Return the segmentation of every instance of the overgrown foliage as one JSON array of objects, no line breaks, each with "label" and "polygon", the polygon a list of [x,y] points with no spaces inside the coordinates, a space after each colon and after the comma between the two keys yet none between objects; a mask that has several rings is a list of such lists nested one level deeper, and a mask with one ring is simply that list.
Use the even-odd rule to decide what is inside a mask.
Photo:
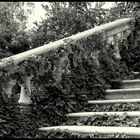
[{"label": "overgrown foliage", "polygon": [[57,131],[47,131],[49,132],[42,134],[44,133],[40,134],[42,138],[47,138],[45,137],[50,138],[129,138],[129,136],[127,136],[124,134],[110,134],[104,135],[97,132],[95,133],[84,133],[76,132],[72,132],[68,130],[67,130],[64,132],[58,129]]},{"label": "overgrown foliage", "polygon": [[104,112],[113,111],[139,111],[140,109],[140,104],[138,103],[118,103],[114,104],[102,105],[91,105],[93,106],[89,105],[88,108],[85,109],[85,111],[94,111],[92,112],[96,111],[94,112],[98,111],[96,112],[100,111],[98,112],[106,111]]},{"label": "overgrown foliage", "polygon": [[104,9],[101,8],[101,5],[99,5],[94,8],[93,8],[89,5],[92,3],[88,2],[50,2],[49,5],[47,4],[43,6],[46,12],[46,19],[45,19],[41,22],[38,25],[36,22],[37,29],[34,31],[33,29],[32,38],[32,46],[33,48],[36,47],[52,42],[56,40],[62,39],[62,38],[70,36],[79,32],[80,32],[93,28],[98,25],[105,23],[105,18],[104,18],[106,14]]},{"label": "overgrown foliage", "polygon": [[24,2],[1,2],[0,5],[0,42],[0,58],[6,57],[15,54],[28,50],[30,45],[29,38],[28,34],[25,32],[26,26],[26,22],[28,13],[27,12],[24,8],[24,5],[29,6],[27,5],[32,5],[29,3],[25,4]]},{"label": "overgrown foliage", "polygon": [[[124,61],[125,62],[127,66],[130,71],[138,71],[140,70],[139,67],[140,66],[139,59],[140,50],[139,47],[139,25],[138,21],[136,21],[135,29],[130,35],[127,40],[126,40],[121,43],[122,47],[121,52],[120,52],[122,56],[122,61]],[[140,19],[136,19],[138,20]]]},{"label": "overgrown foliage", "polygon": [[[1,68],[0,73],[0,78],[5,82],[9,81],[9,78],[13,78],[17,80],[20,84],[24,82],[23,76],[33,74],[34,76],[32,80],[32,93],[31,97],[33,101],[33,106],[34,112],[29,112],[32,114],[26,114],[25,121],[27,119],[29,124],[26,126],[26,122],[20,123],[22,116],[20,113],[19,118],[11,118],[14,120],[10,126],[6,125],[10,128],[10,130],[6,130],[5,134],[15,137],[38,137],[38,133],[37,128],[41,127],[45,122],[46,126],[58,125],[66,120],[65,114],[71,112],[77,112],[84,108],[88,107],[87,102],[88,98],[97,99],[103,99],[104,97],[105,89],[110,88],[113,80],[122,79],[133,78],[127,67],[124,60],[120,62],[115,59],[113,52],[113,46],[106,47],[106,43],[102,41],[101,35],[97,34],[87,38],[85,38],[75,42],[74,40],[66,41],[66,44],[55,50],[53,50],[40,56],[32,56],[28,59],[18,64],[13,64],[12,59],[9,63],[11,64],[5,68]],[[45,6],[46,12],[49,12],[48,18],[42,21],[41,25],[37,25],[38,29],[32,32],[32,41],[31,46],[32,48],[37,47],[46,43],[57,40],[88,29],[104,23],[105,23],[104,17],[102,15],[106,16],[106,12],[101,8],[101,5],[97,5],[96,9],[89,8],[88,10],[87,3],[79,2],[73,3],[69,3],[69,5],[65,5],[65,3],[58,2],[54,3],[51,3],[51,9],[47,9],[50,7]],[[11,37],[10,40],[11,45],[9,48],[13,45],[14,46],[11,50],[12,53],[18,53],[29,49],[29,45],[28,38],[24,32],[18,32],[17,40]],[[9,114],[15,114],[19,111],[19,107],[16,111],[16,104],[14,104],[13,113],[10,112]],[[30,120],[28,120],[35,112],[34,118],[35,123],[30,124]],[[7,105],[9,102],[7,98],[2,101]],[[16,103],[19,97],[15,97],[16,95],[12,97]],[[12,125],[19,131],[13,130]],[[15,46],[19,47],[19,51],[16,47]],[[15,120],[19,120],[16,123]],[[1,130],[2,128],[6,126],[2,126]],[[10,110],[6,108],[8,111]]]},{"label": "overgrown foliage", "polygon": [[64,123],[63,125],[70,125],[85,126],[83,125],[90,126],[115,126],[130,127],[139,127],[140,117],[131,117],[126,114],[128,113],[125,113],[121,115],[113,115],[109,116],[106,114],[105,114],[101,116],[100,115],[85,117],[80,117],[80,118],[73,120],[75,119],[70,119],[69,121]]}]

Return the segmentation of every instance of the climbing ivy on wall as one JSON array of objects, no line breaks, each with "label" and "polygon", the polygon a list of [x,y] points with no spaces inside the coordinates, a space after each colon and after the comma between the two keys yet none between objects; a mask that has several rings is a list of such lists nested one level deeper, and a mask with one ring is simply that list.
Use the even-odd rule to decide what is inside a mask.
[{"label": "climbing ivy on wall", "polygon": [[120,41],[120,46],[123,46],[120,48],[120,52],[122,57],[122,61],[124,61],[125,62],[127,66],[130,71],[140,71],[139,66],[140,66],[139,59],[140,52],[139,45],[139,24],[140,26],[139,21],[139,19],[136,18],[136,21],[134,25],[135,28],[133,29],[131,34],[127,37],[127,39],[122,41],[121,43]]},{"label": "climbing ivy on wall", "polygon": [[[32,74],[35,76],[32,80],[32,99],[41,111],[47,112],[43,115],[51,113],[51,119],[53,115],[62,117],[61,116],[69,112],[75,112],[80,110],[83,106],[86,107],[86,102],[88,98],[97,99],[104,98],[105,89],[110,88],[112,84],[112,80],[122,78],[120,72],[119,63],[115,59],[113,53],[113,48],[110,46],[107,50],[105,46],[105,42],[101,42],[101,35],[93,35],[93,36],[74,42],[73,40],[60,48],[47,53],[40,56],[34,56],[14,66],[12,64],[2,71],[2,75],[1,77],[7,79],[7,77],[12,77],[18,80],[19,84],[23,82],[22,76]],[[9,74],[4,77],[3,75],[7,73]],[[60,120],[53,120],[51,121],[58,121]],[[129,75],[125,75],[126,77]]]},{"label": "climbing ivy on wall", "polygon": [[[123,79],[132,78],[128,68],[124,61],[120,61],[115,60],[113,53],[114,49],[111,45],[106,49],[106,43],[102,41],[101,35],[97,34],[87,38],[82,39],[76,42],[72,40],[59,48],[46,53],[39,56],[31,56],[31,58],[25,60],[17,65],[12,63],[12,60],[7,68],[0,68],[0,75],[1,81],[7,82],[10,77],[17,79],[18,83],[24,83],[23,76],[26,75],[33,74],[34,76],[32,80],[32,93],[31,97],[33,101],[33,108],[35,109],[34,113],[37,115],[36,122],[37,120],[39,125],[36,127],[41,127],[42,123],[46,123],[46,126],[58,125],[66,119],[68,119],[63,116],[67,113],[80,111],[83,107],[86,108],[88,99],[99,99],[104,98],[105,89],[112,87],[113,80],[119,79]],[[104,22],[103,18],[99,17],[101,18],[96,24],[96,19],[93,24],[93,17],[91,19],[90,16],[96,15],[97,9],[93,13],[93,9],[89,12],[85,11],[86,7],[85,5],[83,10],[80,5],[75,3],[75,5],[71,5],[73,9],[62,9],[56,4],[52,10],[54,13],[54,17],[52,16],[47,20],[44,21],[37,31],[32,33],[36,33],[32,40],[32,48],[38,46],[70,35],[76,32],[82,31],[99,24]],[[67,28],[61,29],[65,24],[63,19],[69,15],[75,14],[76,11],[77,17],[71,16],[71,22],[68,21]],[[89,22],[85,25],[85,20],[79,19],[79,15],[86,17],[86,13],[89,17]],[[81,28],[77,28],[76,24],[80,24]],[[16,134],[22,135],[19,130]],[[59,13],[55,11],[56,5]],[[64,17],[59,15],[66,13]],[[29,129],[32,130],[35,128],[31,128],[28,124]],[[59,36],[58,32],[61,32],[60,36]],[[56,25],[62,25],[58,27]],[[21,127],[20,130],[24,130]],[[18,125],[17,123],[17,128],[19,128]],[[15,113],[19,111],[16,110]],[[8,104],[8,101],[5,103]],[[46,33],[46,29],[48,29]],[[70,31],[67,33],[66,31]],[[6,133],[10,133],[9,131]],[[30,135],[29,133],[26,135]]]}]

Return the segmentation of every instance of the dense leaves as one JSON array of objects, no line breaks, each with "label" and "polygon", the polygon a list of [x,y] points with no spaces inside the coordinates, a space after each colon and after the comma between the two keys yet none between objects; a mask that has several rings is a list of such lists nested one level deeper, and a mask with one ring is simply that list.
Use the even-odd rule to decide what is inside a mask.
[{"label": "dense leaves", "polygon": [[99,115],[87,117],[81,117],[76,120],[71,119],[70,121],[64,123],[63,125],[72,125],[85,126],[83,125],[90,126],[120,126],[127,127],[125,126],[132,127],[138,127],[140,126],[139,122],[140,124],[140,117],[131,117],[127,116],[127,113],[123,113],[125,114],[118,116],[120,115],[113,115],[109,116],[106,114],[105,114],[101,116]]},{"label": "dense leaves", "polygon": [[26,26],[27,15],[28,15],[26,10],[24,9],[24,5],[28,6],[28,2],[26,5],[24,2],[1,2],[0,5],[0,42],[0,54],[1,54],[0,58],[6,57],[15,54],[28,50],[30,45],[29,41],[29,37],[27,33],[25,32]]},{"label": "dense leaves", "polygon": [[122,62],[123,60],[126,64],[129,70],[138,71],[139,71],[139,65],[140,67],[139,60],[139,56],[140,52],[139,45],[139,28],[138,30],[139,26],[138,20],[137,18],[136,27],[136,28],[131,34],[128,38],[128,40],[123,41],[121,44],[123,48],[122,50],[121,48],[121,53],[120,51],[122,58]]},{"label": "dense leaves", "polygon": [[[103,99],[104,97],[105,89],[112,87],[112,80],[133,78],[128,68],[124,59],[119,62],[115,58],[113,54],[114,49],[112,45],[106,46],[105,42],[103,42],[100,34],[99,34],[76,41],[71,40],[59,48],[39,56],[34,56],[18,64],[13,64],[11,59],[6,68],[1,68],[0,73],[0,77],[4,85],[11,78],[16,79],[20,83],[24,83],[23,76],[33,74],[34,76],[32,80],[32,93],[31,97],[33,101],[33,111],[30,110],[24,117],[20,114],[16,118],[16,113],[21,112],[16,108],[16,104],[12,110],[9,106],[3,111],[8,113],[4,116],[6,116],[14,121],[8,122],[4,130],[5,125],[1,127],[3,136],[8,135],[15,137],[38,137],[39,135],[37,129],[45,124],[47,126],[58,125],[66,120],[65,114],[71,112],[77,112],[84,108],[88,108],[87,103],[87,99]],[[10,52],[5,55],[11,55],[11,53],[18,53],[29,49],[29,46],[33,48],[59,39],[88,29],[96,26],[105,23],[104,16],[106,16],[106,12],[102,9],[100,4],[97,4],[95,9],[89,8],[88,7],[87,3],[79,2],[66,4],[59,2],[51,3],[51,10],[45,5],[46,12],[48,17],[38,26],[37,30],[32,31],[31,44],[28,39],[28,37],[24,31],[18,32],[14,37],[8,33],[8,37],[2,36],[2,44],[4,47],[3,51]],[[3,100],[3,104],[7,105],[10,101],[6,98],[1,86],[1,100]],[[18,95],[13,94],[13,99],[16,103],[19,98]],[[7,51],[6,49],[8,39],[10,45]],[[85,135],[79,134],[75,137],[86,137]],[[29,119],[31,118],[35,121],[33,122]],[[25,122],[20,121],[24,118]],[[122,48],[122,44],[120,44],[120,48]],[[12,117],[7,116],[9,115],[13,115]],[[55,133],[52,137],[56,135]],[[1,108],[3,110],[2,105]]]},{"label": "dense leaves", "polygon": [[37,47],[41,45],[49,43],[62,38],[67,37],[74,34],[93,28],[98,25],[105,23],[105,19],[106,13],[100,6],[96,8],[91,8],[93,7],[89,6],[90,2],[51,2],[49,6],[47,4],[43,6],[46,11],[46,19],[39,23],[41,24],[36,24],[37,28],[35,31],[33,29],[32,36],[32,48]]},{"label": "dense leaves", "polygon": [[140,104],[138,103],[115,103],[117,104],[112,105],[114,104],[102,105],[96,105],[88,106],[88,108],[86,108],[86,111],[96,111],[94,112],[99,111],[99,112],[102,111],[139,111],[140,109]]},{"label": "dense leaves", "polygon": [[130,138],[124,134],[111,134],[103,135],[99,133],[95,132],[97,133],[84,133],[76,132],[72,132],[68,130],[67,130],[64,132],[58,129],[57,131],[50,131],[52,132],[48,131],[49,132],[45,133],[40,134],[42,138],[47,138],[45,137],[50,138]]}]

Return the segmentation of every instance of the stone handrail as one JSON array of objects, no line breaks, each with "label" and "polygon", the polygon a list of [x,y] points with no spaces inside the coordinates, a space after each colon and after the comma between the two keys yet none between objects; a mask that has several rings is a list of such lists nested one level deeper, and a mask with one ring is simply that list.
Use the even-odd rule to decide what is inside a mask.
[{"label": "stone handrail", "polygon": [[52,50],[62,46],[63,45],[68,41],[70,40],[74,40],[75,41],[80,39],[85,38],[92,35],[96,33],[102,33],[103,31],[104,36],[107,40],[107,42],[109,42],[113,41],[114,37],[112,37],[116,34],[119,34],[129,29],[129,23],[135,19],[133,18],[124,18],[126,19],[121,19],[108,23],[105,24],[82,32],[75,35],[73,35],[69,37],[64,38],[57,41],[52,42],[48,44],[41,46],[40,47],[29,50],[15,55],[2,59],[0,63],[0,67],[7,66],[4,64],[8,62],[7,61],[13,60],[14,63],[17,63],[22,61],[34,55],[39,55]]},{"label": "stone handrail", "polygon": [[[61,47],[61,46],[66,44],[70,41],[76,41],[80,39],[85,38],[94,34],[101,33],[103,34],[103,39],[107,41],[107,43],[113,43],[114,45],[115,55],[117,59],[120,59],[118,44],[119,39],[125,38],[130,32],[130,24],[133,20],[134,22],[134,18],[127,18],[123,19],[120,19],[109,23],[103,24],[105,25],[98,26],[92,29],[90,29],[72,36],[61,39],[57,41],[52,42],[48,44],[23,52],[0,60],[0,67],[4,67],[7,66],[7,62],[11,61],[15,63],[18,63],[28,58],[33,56],[42,54],[57,48]],[[18,102],[22,104],[31,104],[30,95],[31,95],[30,82],[33,76],[32,75],[30,76],[25,76],[24,79],[24,84],[20,85],[21,87],[20,97]],[[10,97],[12,92],[12,88],[15,82],[14,80],[10,79],[8,83],[5,84],[3,88],[8,96],[9,97]]]}]

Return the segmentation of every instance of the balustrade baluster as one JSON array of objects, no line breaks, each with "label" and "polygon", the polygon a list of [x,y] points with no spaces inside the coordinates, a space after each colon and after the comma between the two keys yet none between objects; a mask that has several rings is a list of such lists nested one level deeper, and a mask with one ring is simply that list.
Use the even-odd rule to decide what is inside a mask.
[{"label": "balustrade baluster", "polygon": [[30,95],[31,97],[31,86],[30,82],[33,77],[33,75],[29,75],[31,76],[24,76],[23,80],[24,78],[24,83],[20,85],[21,87],[20,98],[18,102],[18,103],[23,104],[27,104],[27,105],[32,103],[31,99]]},{"label": "balustrade baluster", "polygon": [[119,43],[120,35],[119,37],[117,33],[116,35],[113,36],[114,44],[114,52],[115,50],[114,54],[116,59],[119,60],[121,59],[119,48]]}]

